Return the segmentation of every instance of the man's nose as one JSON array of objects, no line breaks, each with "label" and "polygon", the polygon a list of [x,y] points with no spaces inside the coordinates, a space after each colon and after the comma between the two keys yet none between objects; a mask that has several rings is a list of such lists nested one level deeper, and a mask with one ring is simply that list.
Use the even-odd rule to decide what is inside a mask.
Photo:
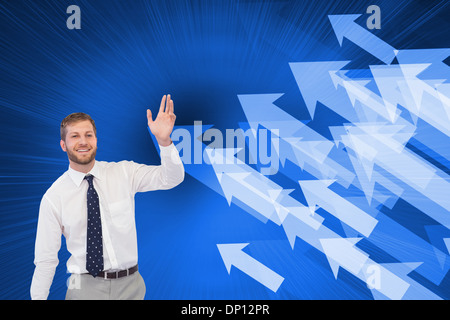
[{"label": "man's nose", "polygon": [[79,145],[87,145],[87,141],[86,137],[82,136],[81,136],[79,141]]}]

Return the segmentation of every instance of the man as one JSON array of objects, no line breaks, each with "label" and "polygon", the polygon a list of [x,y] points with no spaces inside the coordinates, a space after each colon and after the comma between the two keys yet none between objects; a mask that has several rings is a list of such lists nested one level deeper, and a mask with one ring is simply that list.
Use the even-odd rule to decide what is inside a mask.
[{"label": "man", "polygon": [[55,181],[43,196],[40,207],[35,249],[35,268],[30,291],[32,299],[46,299],[58,264],[58,253],[61,243],[61,234],[65,235],[67,248],[71,255],[67,263],[68,272],[71,273],[66,299],[143,299],[145,294],[145,284],[138,271],[137,262],[137,241],[134,214],[134,194],[140,192],[173,188],[184,180],[184,168],[178,153],[170,138],[175,121],[173,100],[167,95],[162,98],[158,116],[153,121],[151,111],[147,110],[148,124],[160,147],[161,166],[149,166],[135,163],[131,161],[111,162],[96,161],[97,140],[95,123],[88,114],[80,113],[71,114],[61,122],[61,149],[67,153],[69,161],[69,169]]}]

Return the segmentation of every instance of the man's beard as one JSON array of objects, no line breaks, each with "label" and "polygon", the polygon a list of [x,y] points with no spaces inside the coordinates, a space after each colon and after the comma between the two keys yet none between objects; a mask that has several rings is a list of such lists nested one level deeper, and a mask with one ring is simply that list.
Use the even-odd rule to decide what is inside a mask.
[{"label": "man's beard", "polygon": [[95,159],[97,148],[95,148],[92,153],[90,157],[86,158],[86,157],[81,158],[76,154],[76,150],[75,152],[68,149],[67,150],[68,158],[73,162],[81,165],[85,165],[88,164]]}]

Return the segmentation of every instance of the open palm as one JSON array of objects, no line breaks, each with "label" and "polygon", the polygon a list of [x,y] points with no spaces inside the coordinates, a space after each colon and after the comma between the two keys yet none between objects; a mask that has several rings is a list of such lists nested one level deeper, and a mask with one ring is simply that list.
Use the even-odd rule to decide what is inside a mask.
[{"label": "open palm", "polygon": [[174,104],[172,99],[170,95],[164,95],[161,101],[159,111],[155,120],[152,119],[152,114],[149,108],[147,110],[148,126],[160,145],[162,146],[166,146],[171,144],[170,136],[172,132],[174,125],[176,117],[174,113]]}]

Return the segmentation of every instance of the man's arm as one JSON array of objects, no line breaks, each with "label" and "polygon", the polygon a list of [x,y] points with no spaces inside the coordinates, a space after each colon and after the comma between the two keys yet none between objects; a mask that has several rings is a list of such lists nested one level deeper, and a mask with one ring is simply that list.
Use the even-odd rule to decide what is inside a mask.
[{"label": "man's arm", "polygon": [[45,300],[48,296],[58,262],[58,255],[61,245],[61,239],[62,231],[61,222],[56,213],[56,209],[47,197],[44,195],[40,205],[37,232],[35,246],[35,258],[34,262],[36,267],[34,272],[30,290],[31,298],[34,300]]},{"label": "man's arm", "polygon": [[176,117],[174,113],[174,105],[173,101],[169,95],[164,95],[162,99],[157,117],[153,121],[151,112],[148,108],[147,113],[148,125],[152,133],[155,137],[160,148],[161,166],[149,166],[140,164],[132,163],[132,188],[134,192],[142,192],[154,190],[161,190],[173,188],[182,182],[185,174],[183,165],[177,149],[173,144],[170,138],[174,125]]},{"label": "man's arm", "polygon": [[133,193],[157,190],[165,190],[173,188],[182,182],[185,174],[183,165],[176,148],[173,144],[165,147],[160,145],[161,165],[145,165],[132,162],[127,162],[126,169],[125,169],[132,178],[132,187]]}]

